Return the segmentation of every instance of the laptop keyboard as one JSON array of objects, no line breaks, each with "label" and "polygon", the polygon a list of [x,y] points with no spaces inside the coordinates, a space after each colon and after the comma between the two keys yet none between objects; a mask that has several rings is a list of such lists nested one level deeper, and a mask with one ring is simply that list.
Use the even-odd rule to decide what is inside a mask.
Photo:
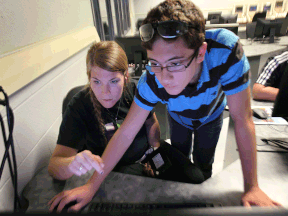
[{"label": "laptop keyboard", "polygon": [[182,203],[184,204],[176,203],[156,203],[158,204],[144,203],[111,203],[113,202],[108,203],[104,203],[92,202],[90,205],[89,212],[108,212],[128,210],[128,211],[139,210],[143,211],[156,210],[166,210],[173,209],[190,208],[194,208],[219,207],[223,206],[221,204],[205,203]]}]

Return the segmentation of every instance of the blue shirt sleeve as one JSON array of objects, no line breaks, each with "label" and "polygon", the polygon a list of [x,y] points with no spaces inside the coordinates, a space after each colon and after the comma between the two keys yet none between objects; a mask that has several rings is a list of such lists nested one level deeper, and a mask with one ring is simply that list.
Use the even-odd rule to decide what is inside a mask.
[{"label": "blue shirt sleeve", "polygon": [[[222,88],[226,95],[230,95],[235,94],[242,91],[248,87],[250,83],[250,66],[247,58],[244,53],[242,46],[239,41],[235,44],[235,45],[230,55],[229,56],[225,65],[223,68],[224,72],[226,70],[227,72],[223,74],[220,78],[220,83],[222,84]],[[224,68],[228,66],[228,69]]]},{"label": "blue shirt sleeve", "polygon": [[[153,91],[153,87],[151,86],[147,80],[150,78],[150,79],[153,78],[146,75],[150,72],[147,71],[143,73],[138,82],[137,87],[136,93],[134,97],[134,100],[137,105],[146,110],[147,110],[151,111],[160,99],[159,99]],[[154,91],[156,90],[155,88]]]}]

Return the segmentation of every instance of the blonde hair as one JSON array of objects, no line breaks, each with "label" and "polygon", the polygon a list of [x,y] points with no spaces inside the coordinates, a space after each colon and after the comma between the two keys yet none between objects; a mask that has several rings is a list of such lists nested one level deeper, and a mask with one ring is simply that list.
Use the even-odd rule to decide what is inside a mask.
[{"label": "blonde hair", "polygon": [[86,87],[89,88],[89,92],[90,98],[94,108],[94,113],[99,123],[99,127],[104,137],[105,143],[107,146],[107,140],[105,136],[104,124],[103,120],[101,116],[101,109],[102,105],[100,103],[97,99],[92,89],[90,84],[91,78],[91,72],[92,68],[96,66],[105,70],[112,72],[122,72],[125,77],[124,80],[124,87],[123,92],[125,100],[128,102],[126,98],[129,91],[127,86],[129,82],[128,71],[128,60],[126,54],[122,48],[114,41],[101,41],[92,45],[88,51],[86,59],[87,73],[89,82]]}]

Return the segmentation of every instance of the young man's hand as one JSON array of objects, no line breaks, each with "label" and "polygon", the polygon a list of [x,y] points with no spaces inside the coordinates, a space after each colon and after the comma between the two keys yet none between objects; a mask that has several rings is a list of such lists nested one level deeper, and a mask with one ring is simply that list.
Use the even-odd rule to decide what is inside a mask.
[{"label": "young man's hand", "polygon": [[50,204],[49,213],[50,211],[51,213],[58,204],[57,210],[56,208],[57,213],[60,213],[67,204],[73,201],[76,201],[77,203],[69,208],[67,212],[77,212],[91,201],[96,192],[92,185],[88,184],[83,185],[83,186],[75,188],[71,190],[63,191],[52,198],[48,203],[49,206]]},{"label": "young man's hand", "polygon": [[241,200],[243,205],[247,207],[256,206],[269,206],[273,207],[278,206],[282,206],[281,204],[277,202],[272,200],[257,186],[253,187],[248,191],[242,195]]}]

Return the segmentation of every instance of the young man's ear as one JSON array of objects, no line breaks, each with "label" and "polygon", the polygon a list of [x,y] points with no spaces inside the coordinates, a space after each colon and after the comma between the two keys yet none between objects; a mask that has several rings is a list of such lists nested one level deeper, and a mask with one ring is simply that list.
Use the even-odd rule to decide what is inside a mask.
[{"label": "young man's ear", "polygon": [[207,44],[208,43],[204,42],[203,43],[199,49],[198,55],[197,57],[197,61],[196,59],[197,63],[200,63],[204,61],[205,54],[207,49]]}]

